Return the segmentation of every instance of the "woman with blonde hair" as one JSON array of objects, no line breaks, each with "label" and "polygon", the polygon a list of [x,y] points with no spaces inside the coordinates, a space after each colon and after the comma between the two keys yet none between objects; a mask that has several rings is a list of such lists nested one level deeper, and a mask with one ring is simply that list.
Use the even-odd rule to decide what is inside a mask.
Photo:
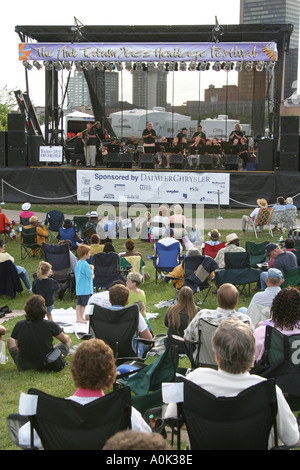
[{"label": "woman with blonde hair", "polygon": [[139,286],[141,284],[142,280],[143,279],[141,274],[137,272],[130,272],[127,277],[126,284],[126,285],[129,290],[128,306],[138,301],[142,301],[144,304],[146,309],[146,296],[144,290],[140,289]]},{"label": "woman with blonde hair", "polygon": [[[168,327],[167,333],[167,337],[165,341],[166,347],[172,345],[179,345],[172,337],[172,335],[175,335],[183,337],[184,335],[184,331],[198,312],[199,310],[194,301],[193,292],[191,288],[187,286],[183,286],[179,291],[178,302],[177,304],[167,309],[165,317],[165,326]],[[180,344],[178,347],[178,352],[183,354],[186,353],[185,347]]]}]

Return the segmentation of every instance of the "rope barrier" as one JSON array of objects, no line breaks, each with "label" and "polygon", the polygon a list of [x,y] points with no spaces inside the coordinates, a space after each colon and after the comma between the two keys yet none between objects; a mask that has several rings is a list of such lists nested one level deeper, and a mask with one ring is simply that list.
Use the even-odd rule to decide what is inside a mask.
[{"label": "rope barrier", "polygon": [[40,196],[36,196],[25,192],[20,190],[17,188],[13,186],[4,180],[2,178],[2,182],[13,189],[27,196],[34,198],[48,200],[57,200],[70,198],[78,195],[76,193],[72,195],[65,196],[57,198],[48,198]]}]

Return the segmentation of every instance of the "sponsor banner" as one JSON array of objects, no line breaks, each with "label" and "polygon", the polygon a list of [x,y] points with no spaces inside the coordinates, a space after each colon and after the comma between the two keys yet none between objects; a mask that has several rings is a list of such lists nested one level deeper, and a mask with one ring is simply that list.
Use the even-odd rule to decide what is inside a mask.
[{"label": "sponsor banner", "polygon": [[278,57],[277,46],[275,42],[225,43],[199,43],[193,42],[191,43],[81,43],[19,43],[19,60],[68,61],[148,61],[193,61],[197,62],[206,61],[277,61]]},{"label": "sponsor banner", "polygon": [[217,205],[219,201],[221,205],[229,205],[230,174],[226,173],[207,173],[185,172],[179,173],[175,171],[165,172],[113,170],[76,170],[77,192],[77,197],[78,201],[85,201],[104,202],[111,202],[116,203],[126,200],[128,204],[140,202],[141,203],[202,204]]}]

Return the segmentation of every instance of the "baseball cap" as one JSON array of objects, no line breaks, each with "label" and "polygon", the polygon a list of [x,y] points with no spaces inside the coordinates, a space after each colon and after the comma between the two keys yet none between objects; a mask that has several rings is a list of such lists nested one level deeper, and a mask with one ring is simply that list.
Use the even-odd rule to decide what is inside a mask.
[{"label": "baseball cap", "polygon": [[275,268],[270,268],[267,273],[267,278],[269,279],[273,279],[282,280],[283,276],[282,272],[279,270]]},{"label": "baseball cap", "polygon": [[278,248],[278,245],[274,243],[269,243],[266,247],[266,255],[267,255],[271,254],[269,253]]}]

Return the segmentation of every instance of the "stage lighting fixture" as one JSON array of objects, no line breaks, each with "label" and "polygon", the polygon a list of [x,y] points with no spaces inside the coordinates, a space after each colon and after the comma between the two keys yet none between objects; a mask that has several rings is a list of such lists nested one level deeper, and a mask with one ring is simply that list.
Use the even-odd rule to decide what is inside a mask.
[{"label": "stage lighting fixture", "polygon": [[226,63],[225,61],[224,70],[229,71],[231,71],[233,68],[233,63],[229,61],[227,61]]},{"label": "stage lighting fixture", "polygon": [[66,70],[72,70],[72,68],[73,62],[69,61],[65,61],[64,60],[63,65]]},{"label": "stage lighting fixture", "polygon": [[258,61],[255,66],[256,71],[260,72],[263,71],[264,67],[264,62],[262,61]]},{"label": "stage lighting fixture", "polygon": [[135,70],[138,71],[142,71],[143,69],[143,64],[141,62],[137,62],[135,65]]},{"label": "stage lighting fixture", "polygon": [[191,61],[193,62],[190,62],[188,69],[191,71],[197,70],[196,69],[196,67],[197,65],[195,61]]},{"label": "stage lighting fixture", "polygon": [[42,67],[42,66],[38,61],[34,60],[33,63],[33,65],[38,69],[36,70],[40,70]]},{"label": "stage lighting fixture", "polygon": [[82,62],[80,61],[75,61],[74,64],[77,70],[82,70],[83,68]]},{"label": "stage lighting fixture", "polygon": [[238,72],[242,71],[243,67],[243,63],[240,61],[236,63],[235,70]]},{"label": "stage lighting fixture", "polygon": [[174,71],[175,71],[175,69],[176,63],[172,62],[171,62],[167,64],[166,65],[166,69],[171,72]]},{"label": "stage lighting fixture", "polygon": [[132,63],[130,62],[126,62],[125,65],[125,70],[130,71],[131,71],[133,67],[132,68]]},{"label": "stage lighting fixture", "polygon": [[148,62],[147,65],[147,69],[149,72],[153,72],[154,71],[156,67],[154,62]]},{"label": "stage lighting fixture", "polygon": [[181,71],[186,71],[187,66],[186,62],[181,62],[179,67]]},{"label": "stage lighting fixture", "polygon": [[110,62],[106,62],[105,65],[106,69],[110,71],[114,70],[115,66],[114,67],[114,63]]},{"label": "stage lighting fixture", "polygon": [[53,65],[55,68],[55,70],[59,71],[63,69],[63,66],[61,62],[59,61],[55,61],[54,60]]},{"label": "stage lighting fixture", "polygon": [[52,70],[53,66],[52,67],[52,62],[50,61],[43,61],[43,64],[46,70],[48,71]]},{"label": "stage lighting fixture", "polygon": [[275,67],[275,62],[273,61],[269,62],[266,65],[266,70],[269,72],[273,71]]},{"label": "stage lighting fixture", "polygon": [[31,70],[33,68],[32,64],[27,61],[23,61],[23,64],[26,69]]},{"label": "stage lighting fixture", "polygon": [[163,71],[165,70],[165,66],[164,62],[158,62],[157,66],[157,70],[159,71]]},{"label": "stage lighting fixture", "polygon": [[250,72],[251,71],[253,70],[253,64],[254,66],[253,62],[249,61],[247,61],[245,66],[245,70]]},{"label": "stage lighting fixture", "polygon": [[123,70],[123,66],[122,62],[117,62],[115,63],[116,69],[117,71],[121,71]]},{"label": "stage lighting fixture", "polygon": [[199,70],[201,71],[205,71],[207,67],[207,62],[203,61],[205,62],[200,62],[199,66]]},{"label": "stage lighting fixture", "polygon": [[221,68],[221,64],[220,62],[216,62],[212,65],[214,66],[212,67],[214,71],[220,71],[222,67]]},{"label": "stage lighting fixture", "polygon": [[100,70],[98,71],[103,71],[105,70],[105,66],[103,62],[96,62],[95,65],[95,69]]}]

